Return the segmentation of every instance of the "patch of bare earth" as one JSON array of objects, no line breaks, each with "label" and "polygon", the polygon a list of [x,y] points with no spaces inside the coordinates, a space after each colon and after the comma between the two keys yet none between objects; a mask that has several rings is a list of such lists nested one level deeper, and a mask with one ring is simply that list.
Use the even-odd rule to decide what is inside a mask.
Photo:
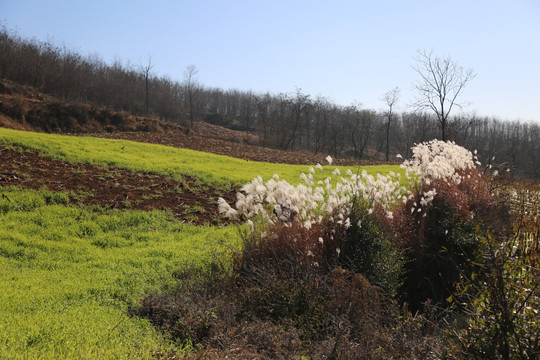
[{"label": "patch of bare earth", "polygon": [[200,224],[208,223],[215,225],[221,223],[220,216],[217,210],[217,198],[222,197],[230,202],[234,201],[237,189],[231,187],[218,189],[199,184],[195,179],[185,176],[180,182],[163,176],[115,168],[103,169],[89,164],[73,164],[41,156],[34,152],[16,150],[0,145],[0,186],[17,186],[23,188],[37,189],[45,187],[53,191],[73,191],[72,202],[80,202],[85,205],[97,205],[112,209],[171,210],[175,216],[182,221]]},{"label": "patch of bare earth", "polygon": [[[201,151],[253,161],[286,164],[314,165],[318,163],[326,164],[325,157],[329,154],[314,154],[309,152],[291,151],[286,151],[258,146],[258,138],[243,132],[227,129],[203,122],[195,123],[194,130],[186,131],[171,129],[164,132],[119,132],[107,133],[103,132],[86,134],[81,135],[115,139],[120,139],[148,143],[158,144]],[[334,159],[333,165],[365,165],[374,163],[350,159]]]}]

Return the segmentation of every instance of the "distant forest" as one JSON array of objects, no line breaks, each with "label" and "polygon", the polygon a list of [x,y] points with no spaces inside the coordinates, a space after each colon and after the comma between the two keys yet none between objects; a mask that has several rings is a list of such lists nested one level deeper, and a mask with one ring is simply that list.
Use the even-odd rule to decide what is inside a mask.
[{"label": "distant forest", "polygon": [[[11,81],[30,86],[68,102],[94,104],[118,111],[127,111],[136,115],[149,116],[190,127],[194,121],[202,121],[246,132],[246,141],[257,141],[257,145],[287,150],[304,151],[365,160],[392,161],[398,153],[407,158],[410,149],[414,144],[440,137],[440,124],[432,113],[415,111],[396,113],[395,106],[381,111],[338,105],[323,97],[314,97],[299,90],[293,93],[257,93],[247,90],[227,90],[205,86],[198,81],[196,67],[190,66],[186,69],[184,78],[180,81],[164,76],[156,76],[152,71],[153,66],[150,57],[144,65],[123,64],[119,59],[109,65],[97,56],[84,56],[65,47],[50,42],[24,38],[4,27],[0,31],[0,77]],[[471,150],[478,150],[482,164],[492,165],[491,171],[510,172],[516,176],[540,179],[540,124],[532,122],[507,121],[470,114],[453,116],[446,127],[446,138]]]}]

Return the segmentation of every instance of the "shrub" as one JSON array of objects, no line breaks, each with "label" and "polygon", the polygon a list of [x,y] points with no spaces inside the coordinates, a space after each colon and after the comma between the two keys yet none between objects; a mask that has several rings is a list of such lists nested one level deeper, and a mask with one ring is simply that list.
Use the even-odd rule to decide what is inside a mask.
[{"label": "shrub", "polygon": [[[275,176],[265,182],[260,176],[242,187],[234,208],[220,197],[217,207],[224,216],[246,222],[242,249],[234,255],[231,277],[221,282],[227,284],[211,297],[200,297],[201,290],[178,293],[177,299],[163,306],[177,309],[176,314],[155,312],[143,313],[150,317],[157,313],[157,319],[173,319],[174,326],[158,324],[166,329],[173,329],[175,336],[204,344],[208,352],[218,357],[228,356],[227,341],[218,334],[240,332],[234,345],[255,350],[246,357],[290,358],[305,355],[320,358],[423,358],[448,356],[442,345],[445,340],[438,309],[451,298],[454,282],[479,270],[473,266],[482,245],[478,234],[489,230],[501,235],[508,230],[507,209],[498,205],[476,168],[479,163],[472,153],[452,143],[434,141],[413,147],[413,159],[404,162],[405,179],[395,174],[374,177],[364,172],[355,175],[349,170],[343,177],[337,169],[332,177],[316,182],[313,175],[319,165],[302,175],[304,183],[294,186]],[[253,336],[253,327],[245,324],[255,324],[271,333],[265,336]],[[220,311],[224,301],[228,302],[229,312]],[[400,312],[395,299],[402,300],[404,310]],[[150,299],[150,304],[162,302],[160,296]],[[215,319],[204,314],[216,314]],[[420,315],[411,316],[410,310]]]},{"label": "shrub", "polygon": [[[326,264],[327,258],[319,259],[318,239],[325,243],[326,254],[339,253],[337,264],[365,275],[372,282],[380,286],[391,294],[395,294],[402,281],[401,300],[408,302],[415,311],[428,299],[443,305],[459,275],[459,268],[468,264],[477,245],[475,232],[478,225],[495,223],[486,218],[493,213],[493,200],[475,166],[481,164],[471,152],[450,142],[432,141],[415,146],[412,150],[413,158],[402,163],[409,189],[401,185],[399,175],[373,177],[365,172],[354,174],[349,170],[343,177],[337,168],[333,177],[315,183],[312,175],[316,170],[311,167],[308,174],[302,174],[303,184],[293,186],[276,176],[265,182],[259,177],[242,187],[234,209],[221,198],[218,202],[220,212],[231,218],[245,220],[252,228],[277,227],[328,228],[324,235],[302,238],[302,248],[298,248],[296,256],[300,260],[307,258],[308,252],[317,265]],[[247,247],[267,244],[255,236]],[[280,246],[286,246],[293,238],[284,238]],[[406,263],[406,277],[402,277]],[[278,230],[275,236],[281,237]]]},{"label": "shrub", "polygon": [[393,239],[392,230],[388,225],[389,220],[379,208],[371,215],[364,205],[356,204],[350,216],[351,226],[347,229],[342,241],[339,265],[356,273],[362,273],[373,284],[382,288],[389,296],[394,296],[401,286],[405,262],[403,250],[395,246]]},{"label": "shrub", "polygon": [[[395,293],[400,282],[401,268],[403,264],[400,250],[392,245],[387,226],[387,220],[392,217],[392,207],[401,201],[406,200],[407,190],[399,184],[397,175],[373,177],[364,171],[360,174],[353,174],[350,170],[343,177],[336,168],[333,177],[315,183],[313,174],[316,170],[310,167],[310,172],[301,176],[305,183],[294,186],[280,179],[277,175],[265,182],[259,176],[243,187],[237,197],[236,208],[233,208],[222,199],[218,201],[220,212],[229,218],[246,220],[252,229],[253,235],[245,238],[243,261],[249,261],[254,256],[271,263],[276,259],[281,264],[312,265],[327,273],[338,265],[362,273],[371,281],[390,293]],[[293,258],[285,260],[282,253],[285,249]],[[295,229],[292,236],[288,233],[291,228]],[[267,237],[270,232],[274,238]],[[291,246],[295,251],[289,252]]]},{"label": "shrub", "polygon": [[22,121],[29,107],[28,102],[23,96],[19,95],[14,95],[11,102],[7,103],[0,101],[0,113],[19,121]]},{"label": "shrub", "polygon": [[477,229],[491,229],[501,235],[505,235],[510,227],[510,217],[507,208],[501,207],[495,198],[490,194],[487,182],[475,168],[479,163],[473,154],[462,148],[449,143],[431,142],[413,148],[413,158],[403,164],[412,173],[415,180],[411,195],[402,207],[395,210],[392,226],[395,232],[396,243],[405,249],[408,260],[406,264],[404,284],[400,292],[401,300],[409,303],[410,308],[414,311],[420,310],[424,302],[428,300],[440,306],[447,306],[446,299],[453,292],[453,284],[458,281],[461,273],[470,273],[479,244]]},{"label": "shrub", "polygon": [[469,274],[463,274],[457,286],[457,291],[451,299],[455,306],[461,308],[463,303],[466,325],[451,332],[459,345],[457,357],[500,359],[537,359],[540,355],[540,287],[538,281],[540,277],[540,240],[529,234],[517,234],[508,240],[501,243],[489,234],[481,237],[480,254],[476,271]]},{"label": "shrub", "polygon": [[[195,358],[259,358],[263,359],[316,358],[335,358],[384,359],[398,355],[404,358],[426,358],[430,348],[440,346],[434,336],[430,343],[419,341],[427,334],[417,331],[419,324],[416,319],[407,318],[407,323],[400,321],[397,305],[386,297],[381,289],[370,284],[363,275],[337,267],[327,273],[321,273],[319,267],[297,267],[294,276],[285,272],[287,266],[267,265],[261,260],[259,269],[252,258],[249,272],[233,273],[232,277],[227,278],[219,276],[219,272],[203,273],[193,270],[181,272],[179,287],[151,294],[144,299],[138,307],[130,309],[133,315],[146,317],[155,325],[170,335],[185,350],[195,352]],[[269,272],[268,269],[281,269],[281,272]],[[416,357],[416,353],[425,355]]]},{"label": "shrub", "polygon": [[145,297],[140,304],[129,308],[129,314],[147,318],[154,325],[170,335],[183,348],[188,351],[207,345],[212,336],[223,331],[223,326],[227,326],[231,322],[230,317],[234,316],[235,308],[234,294],[224,291],[231,288],[231,281],[230,272],[216,256],[213,262],[205,267],[195,266],[187,267],[174,273],[178,281],[177,287],[158,292],[154,292]]},{"label": "shrub", "polygon": [[434,303],[440,305],[445,305],[445,300],[450,294],[453,288],[453,283],[459,279],[459,273],[474,259],[474,252],[478,244],[476,236],[476,226],[478,219],[473,219],[473,213],[468,202],[468,196],[460,190],[458,185],[438,180],[431,184],[432,190],[437,194],[430,203],[422,203],[422,197],[427,191],[419,191],[400,211],[396,211],[394,222],[397,243],[403,247],[409,260],[406,265],[404,285],[401,289],[401,300],[408,302],[413,311],[421,309],[422,303],[429,299]]}]

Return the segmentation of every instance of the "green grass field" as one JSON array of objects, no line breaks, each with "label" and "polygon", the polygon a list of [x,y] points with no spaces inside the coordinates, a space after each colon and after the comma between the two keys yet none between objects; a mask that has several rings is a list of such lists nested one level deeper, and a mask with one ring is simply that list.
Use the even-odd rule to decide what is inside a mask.
[{"label": "green grass field", "polygon": [[1,190],[13,202],[21,205],[25,210],[14,209],[5,199],[0,200],[0,289],[0,359],[87,359],[150,358],[153,353],[169,349],[172,345],[146,321],[128,316],[126,311],[129,304],[134,304],[150,291],[174,284],[173,273],[182,266],[203,266],[213,259],[214,253],[224,252],[223,244],[234,245],[238,230],[233,227],[226,228],[198,227],[177,222],[166,212],[142,212],[136,211],[116,212],[97,209],[65,206],[61,196],[55,201],[48,200],[47,192],[23,191],[12,188]]},{"label": "green grass field", "polygon": [[[218,254],[239,244],[238,228],[234,227],[195,226],[180,223],[168,212],[117,211],[68,205],[68,195],[45,190],[35,191],[0,187],[5,197],[0,197],[0,337],[0,359],[147,359],[158,353],[166,353],[171,349],[180,350],[146,321],[127,314],[127,309],[152,291],[175,285],[174,273],[180,268],[188,266],[204,267]],[[80,162],[167,175],[178,178],[185,174],[197,177],[205,184],[243,184],[258,175],[268,178],[276,173],[293,183],[300,181],[299,175],[309,167],[250,162],[200,152],[126,141],[42,134],[0,129],[0,144],[38,151],[44,155],[72,162]],[[370,173],[396,171],[399,167],[369,167]],[[321,177],[328,176],[335,167],[327,167]]]},{"label": "green grass field", "polygon": [[[73,163],[88,163],[106,167],[116,167],[136,171],[141,171],[170,176],[177,179],[184,175],[189,175],[200,179],[203,183],[214,185],[234,183],[241,186],[260,174],[265,180],[276,174],[292,183],[300,183],[300,173],[306,173],[309,167],[304,165],[289,165],[266,163],[250,161],[185,149],[181,149],[159,145],[89,137],[81,137],[27,132],[0,128],[0,143],[9,144],[25,149],[37,151],[43,155],[67,161]],[[390,165],[366,166],[367,172],[386,174],[392,171],[400,171],[399,167]],[[328,166],[322,163],[324,171],[316,171],[317,179],[323,179],[331,175],[336,166]],[[349,167],[339,167],[343,172]]]}]

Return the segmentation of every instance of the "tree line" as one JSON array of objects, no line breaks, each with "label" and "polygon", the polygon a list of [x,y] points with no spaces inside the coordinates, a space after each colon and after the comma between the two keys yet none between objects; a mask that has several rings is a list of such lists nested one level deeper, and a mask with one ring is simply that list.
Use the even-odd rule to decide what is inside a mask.
[{"label": "tree line", "polygon": [[[393,161],[398,153],[407,158],[413,144],[441,137],[473,150],[477,148],[483,163],[492,163],[502,171],[509,169],[516,175],[540,179],[540,127],[537,122],[507,121],[470,114],[450,115],[451,106],[459,107],[459,103],[449,103],[445,109],[442,99],[456,97],[466,82],[475,77],[471,70],[467,70],[459,77],[461,69],[447,58],[439,59],[426,52],[421,52],[416,69],[422,79],[415,87],[426,95],[414,110],[398,113],[399,89],[395,88],[381,96],[386,109],[377,111],[354,105],[346,106],[338,105],[322,96],[313,97],[299,89],[291,93],[256,93],[248,90],[222,89],[205,86],[198,81],[198,69],[194,66],[188,66],[181,81],[153,74],[153,61],[149,56],[144,64],[126,64],[118,59],[109,64],[96,55],[84,56],[64,46],[59,46],[50,41],[26,39],[4,27],[0,31],[0,77],[35,88],[69,102],[91,103],[120,111],[127,111],[137,115],[150,116],[191,127],[195,121],[204,121],[246,132],[246,141],[254,141],[247,134],[256,135],[257,145],[287,150],[307,151],[360,160]],[[430,79],[422,70],[433,69],[449,80],[448,90],[452,84],[458,92],[453,94],[432,91],[431,84],[422,80]]]}]

